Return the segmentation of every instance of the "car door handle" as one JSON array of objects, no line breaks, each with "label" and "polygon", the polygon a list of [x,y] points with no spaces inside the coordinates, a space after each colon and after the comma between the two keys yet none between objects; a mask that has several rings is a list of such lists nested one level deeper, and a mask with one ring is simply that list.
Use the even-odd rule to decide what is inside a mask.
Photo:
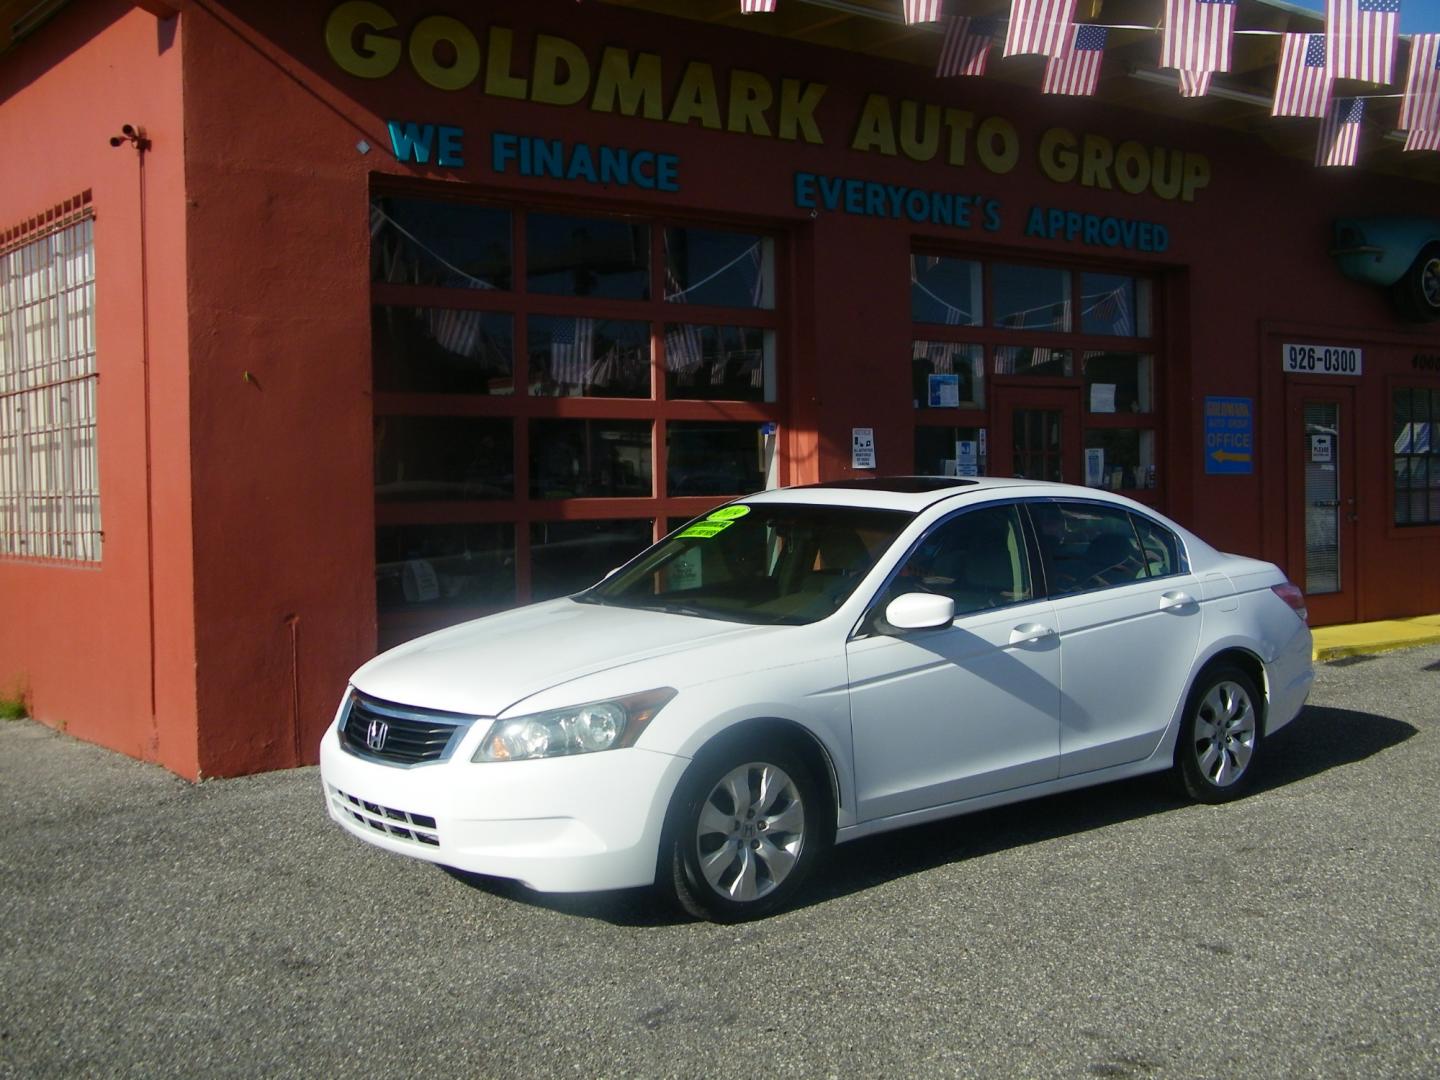
[{"label": "car door handle", "polygon": [[1012,629],[1009,639],[1009,644],[1038,641],[1058,636],[1057,631],[1052,627],[1037,623],[1027,623],[1018,625]]},{"label": "car door handle", "polygon": [[1159,610],[1172,610],[1182,608],[1194,604],[1196,600],[1189,594],[1180,590],[1174,590],[1161,593]]}]

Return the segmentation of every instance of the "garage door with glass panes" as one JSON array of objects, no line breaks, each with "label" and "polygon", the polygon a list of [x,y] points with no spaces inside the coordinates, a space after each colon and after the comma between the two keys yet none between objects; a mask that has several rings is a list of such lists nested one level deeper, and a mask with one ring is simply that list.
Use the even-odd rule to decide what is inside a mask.
[{"label": "garage door with glass panes", "polygon": [[917,251],[911,255],[912,305],[911,379],[915,418],[915,463],[918,473],[1013,476],[1081,484],[1123,492],[1156,504],[1162,479],[1156,459],[1158,341],[1150,279],[1116,272],[954,257]]},{"label": "garage door with glass panes", "polygon": [[783,482],[773,450],[781,403],[776,353],[783,313],[776,297],[776,238],[730,227],[491,205],[394,192],[371,198],[371,237],[377,598],[381,648],[457,621],[582,589],[677,525],[728,497]]}]

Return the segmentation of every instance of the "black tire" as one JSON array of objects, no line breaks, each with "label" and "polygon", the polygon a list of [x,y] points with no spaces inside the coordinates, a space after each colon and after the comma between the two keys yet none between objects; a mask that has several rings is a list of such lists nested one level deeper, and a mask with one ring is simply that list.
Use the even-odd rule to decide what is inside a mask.
[{"label": "black tire", "polygon": [[1391,288],[1392,298],[1399,313],[1408,320],[1422,322],[1440,320],[1440,243],[1431,242],[1424,247],[1402,277]]},{"label": "black tire", "polygon": [[1253,783],[1262,739],[1263,701],[1250,676],[1238,666],[1226,664],[1209,668],[1201,674],[1189,695],[1176,746],[1174,774],[1185,793],[1197,801],[1214,804],[1232,800],[1246,793]]},{"label": "black tire", "polygon": [[789,903],[833,845],[834,817],[828,786],[818,775],[814,762],[786,742],[769,738],[753,743],[732,743],[698,755],[676,793],[668,819],[659,879],[682,909],[699,918],[722,923],[739,922],[771,915]]}]

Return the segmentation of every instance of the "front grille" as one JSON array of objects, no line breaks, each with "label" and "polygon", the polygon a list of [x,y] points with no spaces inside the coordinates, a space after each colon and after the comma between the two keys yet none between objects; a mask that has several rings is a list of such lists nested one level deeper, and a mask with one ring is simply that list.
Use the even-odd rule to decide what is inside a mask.
[{"label": "front grille", "polygon": [[427,846],[438,847],[440,842],[435,817],[415,814],[360,799],[331,786],[330,791],[333,804],[339,812],[374,831],[412,841]]},{"label": "front grille", "polygon": [[460,714],[412,708],[384,701],[354,692],[341,730],[342,746],[360,756],[398,765],[407,766],[443,760],[474,719]]}]

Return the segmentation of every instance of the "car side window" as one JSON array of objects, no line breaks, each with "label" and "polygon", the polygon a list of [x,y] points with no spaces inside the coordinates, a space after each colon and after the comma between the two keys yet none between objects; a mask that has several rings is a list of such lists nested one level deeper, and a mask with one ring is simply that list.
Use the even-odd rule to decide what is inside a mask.
[{"label": "car side window", "polygon": [[979,508],[956,516],[926,536],[902,566],[889,591],[893,595],[919,591],[945,595],[954,600],[956,616],[1005,606],[1033,599],[1033,589],[1022,525],[1016,505]]},{"label": "car side window", "polygon": [[1188,570],[1179,538],[1171,530],[1141,515],[1132,513],[1131,517],[1142,547],[1149,577],[1160,577],[1183,573]]},{"label": "car side window", "polygon": [[1122,508],[1089,503],[1041,502],[1030,505],[1031,513],[1037,532],[1050,595],[1056,598],[1134,582],[1148,577],[1146,558],[1129,513]]}]

